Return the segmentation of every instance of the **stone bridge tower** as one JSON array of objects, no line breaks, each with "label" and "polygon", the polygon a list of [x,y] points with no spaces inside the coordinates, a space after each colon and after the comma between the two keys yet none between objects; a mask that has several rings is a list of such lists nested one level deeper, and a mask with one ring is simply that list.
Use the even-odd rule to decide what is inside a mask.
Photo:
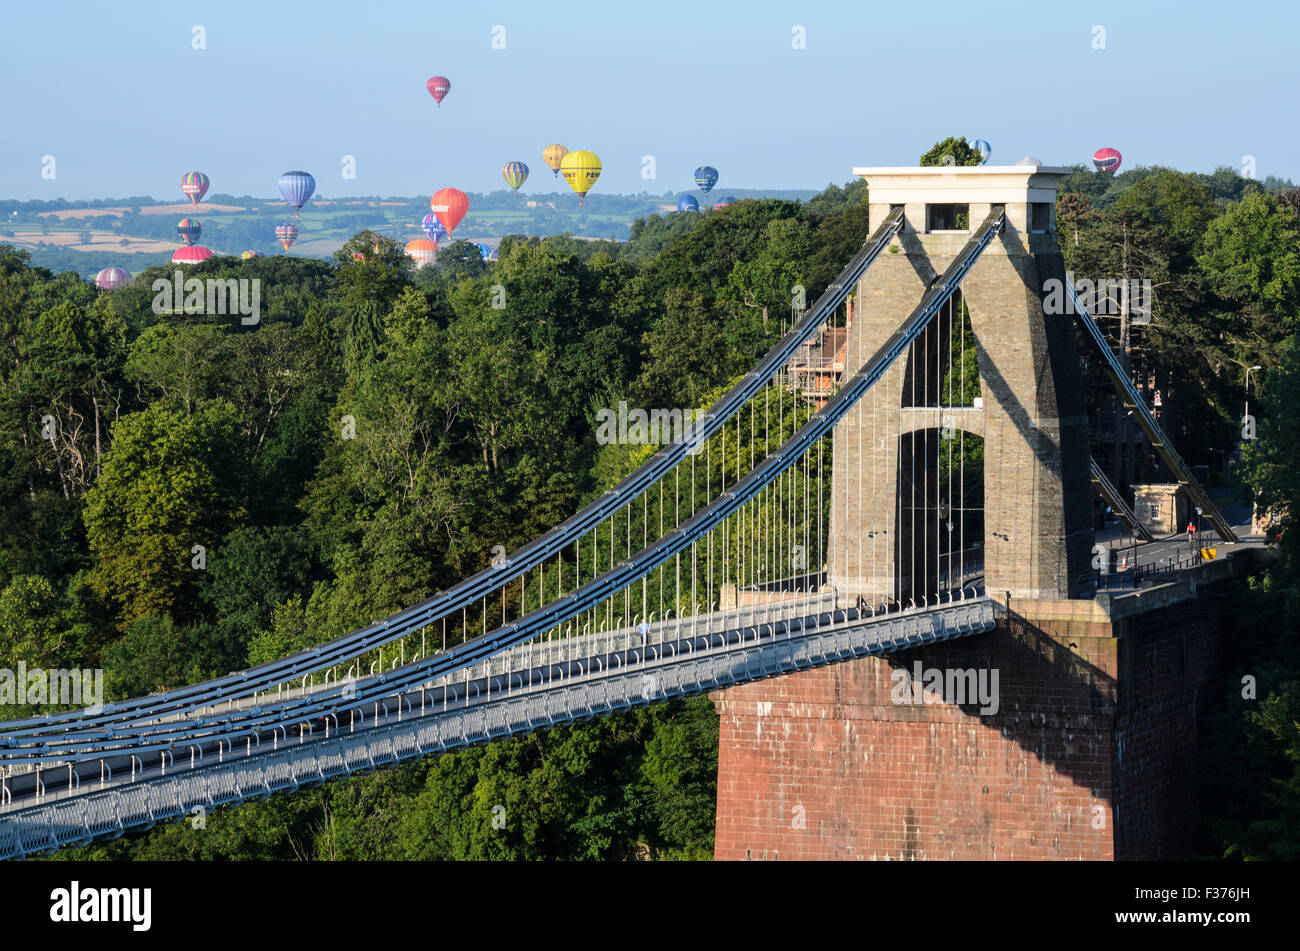
[{"label": "stone bridge tower", "polygon": [[905,227],[863,277],[846,351],[845,375],[851,374],[897,330],[934,279],[946,269],[994,207],[1006,208],[1006,225],[963,279],[960,290],[975,343],[981,395],[968,406],[944,405],[937,378],[926,370],[947,360],[946,318],[936,317],[929,334],[867,393],[836,427],[828,567],[831,582],[845,598],[903,599],[935,589],[932,563],[909,554],[938,542],[941,505],[935,485],[910,484],[911,456],[924,452],[929,463],[938,457],[940,431],[962,431],[984,439],[982,555],[986,588],[995,597],[1058,599],[1089,597],[1093,594],[1090,456],[1081,371],[1072,316],[1043,313],[1051,281],[1066,277],[1055,231],[1056,183],[1069,169],[1019,165],[968,167],[854,168],[868,183],[872,230],[896,207],[904,208]]}]

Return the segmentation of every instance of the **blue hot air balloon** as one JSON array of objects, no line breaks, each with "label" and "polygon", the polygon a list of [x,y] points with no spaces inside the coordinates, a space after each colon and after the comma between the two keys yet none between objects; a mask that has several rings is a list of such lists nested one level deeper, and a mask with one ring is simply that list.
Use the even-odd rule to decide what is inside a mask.
[{"label": "blue hot air balloon", "polygon": [[490,260],[492,253],[492,247],[485,243],[480,242],[475,244],[476,247],[485,261]]},{"label": "blue hot air balloon", "polygon": [[421,225],[422,229],[428,238],[434,242],[435,244],[448,234],[447,230],[433,212],[431,212],[424,217]]},{"label": "blue hot air balloon", "polygon": [[278,187],[281,195],[287,203],[294,207],[296,215],[311,197],[315,189],[315,181],[312,175],[304,171],[294,170],[282,174],[278,181]]},{"label": "blue hot air balloon", "polygon": [[977,139],[972,143],[972,147],[979,153],[981,165],[986,164],[991,154],[991,145],[985,140]]},{"label": "blue hot air balloon", "polygon": [[699,204],[695,197],[691,195],[684,195],[677,201],[677,209],[679,212],[694,211],[699,211]]},{"label": "blue hot air balloon", "polygon": [[719,176],[715,168],[707,166],[702,166],[695,170],[694,177],[697,187],[707,194],[715,185]]}]

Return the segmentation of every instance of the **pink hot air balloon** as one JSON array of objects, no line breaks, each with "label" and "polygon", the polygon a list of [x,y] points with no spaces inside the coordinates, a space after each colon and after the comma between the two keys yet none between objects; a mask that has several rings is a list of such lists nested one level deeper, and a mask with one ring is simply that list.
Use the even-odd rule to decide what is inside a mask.
[{"label": "pink hot air balloon", "polygon": [[175,252],[171,260],[172,263],[190,264],[202,262],[213,256],[213,252],[204,246],[195,245],[181,247]]},{"label": "pink hot air balloon", "polygon": [[429,93],[435,100],[436,104],[440,105],[441,101],[445,98],[451,87],[450,81],[446,77],[440,76],[434,76],[428,80],[426,86]]},{"label": "pink hot air balloon", "polygon": [[1107,172],[1113,175],[1117,172],[1122,161],[1122,155],[1118,150],[1110,147],[1104,147],[1097,150],[1092,157],[1094,165],[1098,171]]},{"label": "pink hot air balloon", "polygon": [[102,290],[113,290],[126,284],[131,280],[131,275],[125,270],[119,267],[109,267],[98,272],[95,281],[97,287]]}]

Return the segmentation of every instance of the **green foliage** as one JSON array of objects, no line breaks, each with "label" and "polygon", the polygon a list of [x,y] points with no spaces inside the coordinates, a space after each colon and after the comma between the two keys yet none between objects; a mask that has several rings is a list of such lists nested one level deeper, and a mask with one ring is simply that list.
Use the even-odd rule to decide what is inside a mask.
[{"label": "green foliage", "polygon": [[240,517],[242,471],[237,414],[232,404],[219,400],[198,404],[191,416],[160,403],[121,419],[115,428],[114,446],[104,460],[103,474],[87,494],[84,512],[88,546],[95,561],[93,583],[102,597],[117,606],[124,625],[149,614],[173,613],[180,619],[194,616],[197,573],[191,566],[193,546],[212,547]]},{"label": "green foliage", "polygon": [[938,142],[920,157],[918,164],[923,167],[947,165],[960,166],[976,166],[981,164],[980,153],[966,141],[965,137],[956,137],[950,136]]}]

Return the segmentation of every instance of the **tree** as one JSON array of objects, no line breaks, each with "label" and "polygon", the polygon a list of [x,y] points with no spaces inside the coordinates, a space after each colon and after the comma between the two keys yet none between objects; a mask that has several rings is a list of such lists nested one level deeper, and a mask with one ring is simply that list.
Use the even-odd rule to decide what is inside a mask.
[{"label": "tree", "polygon": [[1271,196],[1254,193],[1227,207],[1223,215],[1207,224],[1197,264],[1217,293],[1240,306],[1255,302],[1262,304],[1287,327],[1294,329],[1300,316],[1300,220]]},{"label": "tree", "polygon": [[198,572],[193,566],[193,546],[213,547],[242,515],[243,473],[237,414],[230,402],[215,400],[196,405],[192,414],[161,404],[121,418],[100,479],[87,494],[83,516],[89,548],[95,563],[91,580],[102,598],[116,606],[124,626],[148,614],[170,613],[179,618],[194,617]]},{"label": "tree", "polygon": [[964,166],[976,166],[981,164],[982,160],[979,152],[969,144],[964,137],[951,136],[939,141],[920,157],[919,165],[923,167],[947,165]]}]

